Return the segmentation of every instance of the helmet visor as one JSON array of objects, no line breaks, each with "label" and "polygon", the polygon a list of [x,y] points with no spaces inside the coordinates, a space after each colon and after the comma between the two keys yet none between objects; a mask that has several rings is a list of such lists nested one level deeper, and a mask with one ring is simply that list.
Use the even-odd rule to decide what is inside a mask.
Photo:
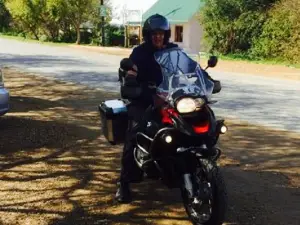
[{"label": "helmet visor", "polygon": [[151,29],[151,30],[155,31],[153,30],[161,30],[166,31],[170,29],[170,27],[169,22],[165,19],[161,18],[157,17],[159,18],[151,18],[148,22]]}]

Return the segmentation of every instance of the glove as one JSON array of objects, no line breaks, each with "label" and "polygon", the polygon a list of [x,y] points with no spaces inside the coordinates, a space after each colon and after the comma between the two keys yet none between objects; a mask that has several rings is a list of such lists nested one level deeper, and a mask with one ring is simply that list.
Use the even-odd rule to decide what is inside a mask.
[{"label": "glove", "polygon": [[140,84],[137,81],[136,76],[128,74],[124,77],[123,81],[124,81],[122,85],[121,86],[121,94],[122,98],[129,99],[136,99],[140,97],[142,92],[142,88]]}]

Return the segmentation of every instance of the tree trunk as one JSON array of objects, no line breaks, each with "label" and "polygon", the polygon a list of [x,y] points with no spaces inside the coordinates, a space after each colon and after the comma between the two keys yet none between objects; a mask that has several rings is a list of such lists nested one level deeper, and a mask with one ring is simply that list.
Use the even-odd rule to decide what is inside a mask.
[{"label": "tree trunk", "polygon": [[34,35],[37,41],[38,39],[39,41],[39,38],[37,34],[35,32]]},{"label": "tree trunk", "polygon": [[37,41],[38,39],[39,41],[39,37],[38,34],[37,29],[33,28],[31,28],[31,30]]},{"label": "tree trunk", "polygon": [[77,37],[76,44],[79,45],[80,45],[81,38],[80,35],[80,25],[77,25],[76,28],[77,33]]}]

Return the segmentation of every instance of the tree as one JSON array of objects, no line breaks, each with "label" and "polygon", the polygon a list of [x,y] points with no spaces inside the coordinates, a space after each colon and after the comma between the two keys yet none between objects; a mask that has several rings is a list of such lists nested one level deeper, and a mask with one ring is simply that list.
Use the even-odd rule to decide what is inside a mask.
[{"label": "tree", "polygon": [[90,18],[92,10],[93,12],[93,7],[96,7],[96,0],[66,0],[67,8],[66,6],[67,11],[66,18],[70,19],[70,20],[76,31],[77,35],[77,37],[76,44],[80,44],[80,25],[84,22],[88,21]]},{"label": "tree", "polygon": [[67,5],[65,0],[47,0],[45,6],[45,8],[40,18],[41,20],[41,28],[46,35],[53,41],[57,41],[59,38],[59,31],[62,30],[62,26],[63,22],[69,22],[66,16],[68,11],[67,10]]},{"label": "tree", "polygon": [[38,41],[39,39],[39,30],[41,21],[40,17],[42,14],[42,12],[45,7],[45,1],[41,0],[7,0],[6,2],[5,0],[5,5],[9,11],[15,23],[19,29],[29,32],[31,32]]},{"label": "tree", "polygon": [[257,1],[249,0],[205,0],[205,5],[200,13],[200,21],[204,28],[205,33],[205,37],[210,47],[211,51],[216,51],[225,54],[242,52],[246,52],[253,46],[253,40],[261,34],[263,25],[267,18],[267,12],[277,0],[261,0]]},{"label": "tree", "polygon": [[283,0],[274,6],[270,12],[267,22],[263,25],[263,31],[259,37],[254,41],[254,47],[252,50],[252,54],[257,57],[270,58],[284,59],[294,63],[300,63],[300,17],[299,13],[300,9],[300,4],[299,0]]},{"label": "tree", "polygon": [[8,10],[7,9],[4,3],[4,0],[0,0],[0,32],[2,32],[7,29],[8,29],[10,25],[11,17]]},{"label": "tree", "polygon": [[[36,39],[43,36],[43,40],[48,39],[54,41],[62,40],[67,42],[74,41],[79,45],[81,41],[81,26],[85,23],[93,24],[95,28],[100,24],[99,5],[99,0],[5,0],[5,5],[11,14],[14,23],[19,30],[25,33],[33,34]],[[105,20],[105,24],[111,20],[110,0],[106,0],[105,3],[108,7],[108,15]]]},{"label": "tree", "polygon": [[[88,21],[89,21],[96,26],[100,23],[99,6],[99,0],[65,0],[67,12],[66,13],[66,18],[70,20],[72,24],[76,31],[77,36],[76,43],[76,44],[80,44],[80,36],[81,38],[80,31],[80,26],[84,23]],[[108,15],[106,18],[106,23],[111,20],[111,10],[108,10]],[[110,2],[108,1],[104,1],[105,5],[109,8],[110,8]]]}]

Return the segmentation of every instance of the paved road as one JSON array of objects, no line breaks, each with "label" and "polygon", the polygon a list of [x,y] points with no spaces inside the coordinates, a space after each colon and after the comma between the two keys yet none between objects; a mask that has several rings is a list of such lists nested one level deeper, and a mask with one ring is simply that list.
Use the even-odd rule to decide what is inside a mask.
[{"label": "paved road", "polygon": [[[220,72],[213,72],[212,76],[222,81],[223,87],[222,93],[215,96],[215,98],[220,101],[214,106],[217,114],[249,122],[286,130],[295,131],[300,133],[300,81],[294,81],[253,76]],[[28,71],[35,72],[43,76],[56,78],[77,83],[85,84],[91,87],[103,89],[109,91],[119,91],[119,86],[117,80],[117,70],[121,56],[107,55],[94,52],[89,52],[66,47],[56,47],[32,43],[28,43],[4,39],[0,39],[0,66],[14,66]]]}]

